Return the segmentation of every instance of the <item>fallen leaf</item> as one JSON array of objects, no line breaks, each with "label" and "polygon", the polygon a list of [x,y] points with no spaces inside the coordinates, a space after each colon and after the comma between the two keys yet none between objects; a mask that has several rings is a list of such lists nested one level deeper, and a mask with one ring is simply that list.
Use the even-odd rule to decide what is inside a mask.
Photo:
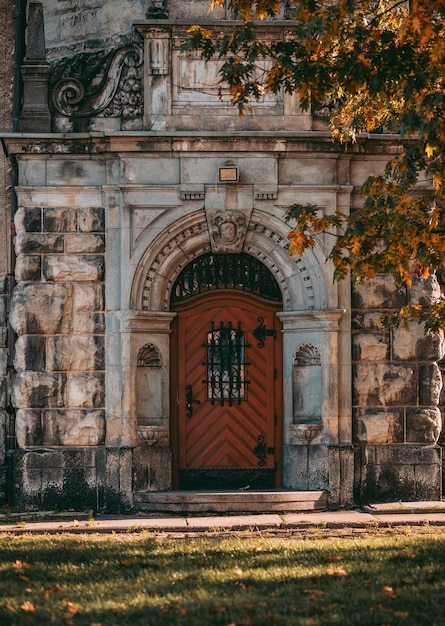
[{"label": "fallen leaf", "polygon": [[316,589],[307,589],[303,591],[305,592],[304,593],[308,595],[310,599],[318,599],[326,595],[326,592]]},{"label": "fallen leaf", "polygon": [[25,600],[21,606],[21,608],[22,610],[28,612],[34,612],[36,609],[34,603],[28,600]]},{"label": "fallen leaf", "polygon": [[347,576],[348,574],[344,568],[338,567],[336,568],[330,568],[325,572],[329,575],[336,576]]},{"label": "fallen leaf", "polygon": [[396,595],[393,588],[390,586],[386,586],[386,585],[382,587],[382,593],[391,598],[396,598]]},{"label": "fallen leaf", "polygon": [[238,568],[234,568],[234,572],[237,576],[241,576],[243,573],[242,569]]}]

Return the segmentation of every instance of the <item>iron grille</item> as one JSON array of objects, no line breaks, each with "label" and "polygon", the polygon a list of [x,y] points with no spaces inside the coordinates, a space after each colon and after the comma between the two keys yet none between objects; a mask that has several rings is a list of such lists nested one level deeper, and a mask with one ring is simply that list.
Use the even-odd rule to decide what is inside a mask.
[{"label": "iron grille", "polygon": [[272,301],[281,302],[281,292],[275,279],[266,266],[254,258],[246,254],[219,254],[207,253],[189,263],[182,271],[174,283],[171,299],[172,302],[179,302],[199,294],[220,289],[233,289],[252,293]]},{"label": "iron grille", "polygon": [[216,329],[213,321],[211,323],[211,329],[207,335],[207,340],[204,345],[207,350],[207,361],[203,363],[207,368],[207,378],[204,382],[207,386],[208,397],[213,405],[217,400],[222,407],[226,400],[231,407],[234,401],[240,404],[245,395],[246,385],[250,383],[246,378],[246,366],[250,365],[245,360],[245,348],[249,347],[245,340],[245,334],[241,329],[240,321],[235,329],[230,321],[226,326],[222,321]]}]

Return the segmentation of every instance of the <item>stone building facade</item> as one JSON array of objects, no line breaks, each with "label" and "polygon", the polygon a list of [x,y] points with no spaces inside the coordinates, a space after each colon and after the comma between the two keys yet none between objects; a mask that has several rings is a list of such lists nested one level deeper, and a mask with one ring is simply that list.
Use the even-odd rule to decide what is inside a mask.
[{"label": "stone building facade", "polygon": [[[330,507],[347,507],[367,501],[441,499],[441,407],[443,337],[425,337],[420,327],[384,333],[378,323],[379,315],[412,299],[433,299],[441,293],[437,279],[416,283],[409,294],[383,275],[352,290],[349,282],[333,283],[333,267],[326,260],[331,235],[320,236],[314,249],[300,259],[288,255],[286,211],[295,202],[315,204],[328,213],[360,206],[362,182],[382,168],[397,146],[396,136],[365,136],[346,152],[333,144],[322,117],[300,111],[296,95],[268,96],[241,119],[219,88],[216,64],[181,50],[189,25],[202,20],[208,0],[155,2],[114,0],[28,1],[25,57],[22,64],[23,96],[18,132],[3,135],[8,160],[17,170],[15,225],[15,289],[8,309],[10,326],[16,334],[11,404],[15,411],[16,448],[13,452],[13,505],[23,508],[78,507],[109,511],[138,509],[144,495],[182,489],[245,488],[325,492]],[[289,23],[284,16],[260,25],[265,38],[285,38]],[[205,19],[222,33],[234,25],[227,11],[219,8]]]}]

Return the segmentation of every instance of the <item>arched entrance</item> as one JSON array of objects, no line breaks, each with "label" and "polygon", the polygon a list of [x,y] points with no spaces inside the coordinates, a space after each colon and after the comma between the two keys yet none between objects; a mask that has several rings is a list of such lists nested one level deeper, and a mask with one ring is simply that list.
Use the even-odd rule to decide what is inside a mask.
[{"label": "arched entrance", "polygon": [[179,275],[172,289],[171,308],[177,314],[172,326],[171,367],[173,469],[173,487],[181,489],[269,489],[281,486],[282,414],[283,410],[282,343],[281,324],[276,314],[282,310],[281,293],[273,276],[263,264],[246,254],[217,254],[207,253],[188,264]]}]

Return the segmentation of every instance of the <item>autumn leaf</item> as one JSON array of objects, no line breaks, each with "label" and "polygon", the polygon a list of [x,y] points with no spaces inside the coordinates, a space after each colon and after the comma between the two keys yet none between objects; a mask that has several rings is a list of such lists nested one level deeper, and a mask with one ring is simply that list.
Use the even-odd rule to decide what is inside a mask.
[{"label": "autumn leaf", "polygon": [[397,597],[394,591],[393,587],[385,585],[385,586],[382,587],[382,593],[383,593],[388,597],[392,598],[396,598]]},{"label": "autumn leaf", "polygon": [[33,602],[28,600],[25,600],[21,606],[21,609],[26,612],[33,612],[37,609],[36,608]]},{"label": "autumn leaf", "polygon": [[330,568],[327,570],[326,571],[327,574],[331,576],[347,576],[348,574],[344,568],[338,567],[336,568]]}]

